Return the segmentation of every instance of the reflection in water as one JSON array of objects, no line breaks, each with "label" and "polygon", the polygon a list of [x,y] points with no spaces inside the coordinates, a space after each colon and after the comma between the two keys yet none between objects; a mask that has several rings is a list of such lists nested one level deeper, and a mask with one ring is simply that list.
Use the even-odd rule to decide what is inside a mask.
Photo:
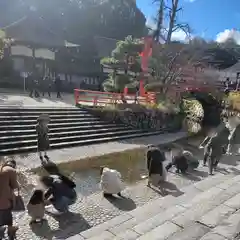
[{"label": "reflection in water", "polygon": [[[118,170],[121,174],[122,178],[126,185],[129,185],[134,184],[147,176],[146,162],[144,156],[141,157],[143,158],[137,159],[121,159],[121,161],[116,160],[109,163],[106,166],[110,168]],[[84,196],[87,196],[96,192],[100,191],[99,185],[100,179],[100,169],[98,168],[92,168],[92,169],[76,172],[74,172],[74,181],[76,182],[77,188],[76,188],[79,193]],[[171,153],[167,152],[165,154],[167,159],[166,164],[169,162],[170,158],[170,154]]]},{"label": "reflection in water", "polygon": [[[109,160],[105,166],[118,170],[122,175],[123,181],[128,185],[134,184],[147,176],[147,173],[145,157],[143,151],[134,156],[127,156],[122,158],[118,158],[114,155],[110,162]],[[72,164],[62,165],[60,170],[65,173],[72,176],[77,185],[76,189],[78,193],[82,196],[87,196],[100,191],[99,185],[100,179],[100,168],[90,168],[86,170],[78,170],[82,165],[80,160],[71,166]],[[21,188],[22,194],[26,201],[27,201],[35,185],[37,185],[37,176],[29,171],[25,167],[18,166],[18,178]],[[167,144],[166,147],[160,147],[165,150],[166,160],[167,158],[166,164],[170,161],[170,157],[169,148],[176,148],[176,144],[172,143],[173,144]],[[47,174],[41,169],[36,173],[39,175]],[[184,144],[182,140],[181,139],[181,144]]]},{"label": "reflection in water", "polygon": [[[122,174],[123,181],[128,185],[134,184],[147,176],[146,162],[143,155],[140,159],[136,159],[132,158],[116,160],[106,164],[106,166],[117,170]],[[88,196],[92,194],[100,191],[99,185],[100,179],[100,168],[92,168],[88,170],[74,172],[74,169],[78,169],[77,168],[76,164],[73,169],[68,169],[68,172],[64,171],[67,174],[72,175],[77,187],[76,188],[77,192],[82,196]],[[22,195],[27,202],[32,191],[32,190],[37,184],[37,176],[26,169],[27,168],[18,167],[18,180],[21,187],[21,191]],[[165,153],[167,160],[166,165],[170,158],[170,152]],[[47,173],[41,169],[37,174],[42,175]]]}]

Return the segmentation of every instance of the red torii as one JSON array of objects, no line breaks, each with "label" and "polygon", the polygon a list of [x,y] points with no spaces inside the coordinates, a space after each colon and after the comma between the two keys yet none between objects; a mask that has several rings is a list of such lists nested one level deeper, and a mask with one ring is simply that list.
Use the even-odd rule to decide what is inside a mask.
[{"label": "red torii", "polygon": [[[148,36],[144,38],[144,48],[140,55],[141,57],[141,66],[143,74],[144,76],[147,72],[148,74],[148,67],[149,59],[152,55],[153,42],[153,38],[150,36]],[[145,95],[144,84],[144,79],[141,79],[139,83],[139,90],[140,96],[144,96]]]}]

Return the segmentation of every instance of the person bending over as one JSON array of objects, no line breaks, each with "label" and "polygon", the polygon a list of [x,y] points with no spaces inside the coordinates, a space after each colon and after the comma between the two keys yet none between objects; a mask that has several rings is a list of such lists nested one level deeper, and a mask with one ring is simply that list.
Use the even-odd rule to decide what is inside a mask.
[{"label": "person bending over", "polygon": [[71,180],[64,176],[58,175],[52,175],[48,176],[44,176],[40,178],[40,181],[45,188],[47,189],[44,195],[45,199],[51,204],[52,204],[55,209],[60,213],[64,213],[69,211],[69,206],[75,203],[77,198],[77,196],[76,192],[74,188],[75,184],[74,183],[73,185]]},{"label": "person bending over", "polygon": [[183,153],[183,151],[178,152],[176,155],[174,155],[172,153],[172,162],[168,164],[166,168],[167,168],[168,171],[172,166],[174,166],[176,167],[176,173],[180,173],[185,174],[188,169],[189,166],[188,161],[186,157]]},{"label": "person bending over", "polygon": [[164,166],[163,161],[165,161],[165,157],[164,153],[161,152],[160,149],[152,145],[151,144],[148,148],[146,156],[148,173],[149,177],[147,186],[149,186],[150,188],[151,185],[159,187],[161,183],[162,182],[166,181],[167,177],[167,172],[165,167]]}]

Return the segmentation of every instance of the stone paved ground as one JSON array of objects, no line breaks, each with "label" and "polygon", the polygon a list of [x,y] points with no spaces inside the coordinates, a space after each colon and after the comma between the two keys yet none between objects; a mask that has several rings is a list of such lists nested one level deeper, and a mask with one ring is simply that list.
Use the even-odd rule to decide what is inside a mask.
[{"label": "stone paved ground", "polygon": [[[46,215],[47,223],[42,226],[36,226],[32,229],[28,226],[29,219],[26,213],[18,216],[17,221],[20,227],[18,234],[19,239],[65,239],[81,232],[87,229],[102,223],[115,217],[123,213],[125,213],[152,200],[161,198],[162,196],[157,192],[146,187],[146,179],[128,187],[123,193],[127,198],[124,200],[111,202],[102,197],[102,195],[99,191],[89,196],[85,197],[80,196],[78,201],[71,209],[72,214],[65,215],[57,217]],[[201,166],[198,170],[184,177],[171,173],[169,177],[169,180],[172,184],[168,186],[169,190],[168,194],[173,196],[174,198],[179,196],[184,193],[180,190],[187,186],[188,186],[194,182],[197,182],[207,177],[207,169]],[[220,164],[217,175],[228,175],[228,173],[239,174],[239,171],[236,167],[238,163],[235,158],[225,157],[222,164]],[[200,152],[195,149],[195,153],[200,156]],[[189,146],[189,148],[193,148],[193,146]],[[203,190],[204,186],[202,186]]]},{"label": "stone paved ground", "polygon": [[74,94],[63,94],[62,99],[60,99],[56,98],[56,94],[54,93],[53,93],[51,98],[44,97],[36,98],[30,98],[28,93],[20,92],[21,93],[11,92],[4,92],[0,90],[0,106],[25,107],[33,107],[37,108],[46,107],[74,107],[75,105],[74,98]]},{"label": "stone paved ground", "polygon": [[[67,93],[63,93],[62,95],[62,99],[60,99],[56,98],[56,92],[52,93],[52,94],[51,98],[48,97],[32,98],[29,97],[29,93],[21,91],[17,92],[17,90],[1,89],[0,90],[0,107],[1,105],[5,106],[30,107],[70,107],[75,106],[74,93],[71,94]],[[89,106],[93,106],[93,95],[89,95],[88,99],[84,96],[84,98],[79,97],[79,103],[82,105]],[[111,100],[106,100],[102,99],[100,104],[99,102],[97,106],[103,106],[107,104]],[[134,103],[134,101],[133,97],[128,96],[126,100],[127,100],[128,103]],[[102,93],[98,96],[102,97]],[[83,100],[87,100],[89,101],[87,102]],[[142,101],[141,97],[139,100]],[[121,103],[121,99],[119,102]]]}]

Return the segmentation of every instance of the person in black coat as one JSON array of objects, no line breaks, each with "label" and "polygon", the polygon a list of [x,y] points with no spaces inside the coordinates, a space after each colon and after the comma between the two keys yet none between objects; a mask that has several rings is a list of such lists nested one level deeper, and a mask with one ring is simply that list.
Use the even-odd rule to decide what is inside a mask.
[{"label": "person in black coat", "polygon": [[61,98],[61,93],[62,83],[59,75],[58,75],[55,80],[55,85],[57,94],[57,98]]},{"label": "person in black coat", "polygon": [[148,173],[149,176],[148,183],[149,188],[152,183],[155,186],[159,186],[161,182],[166,181],[167,173],[167,172],[163,164],[163,161],[165,161],[165,157],[164,153],[161,152],[160,149],[152,145],[148,146],[146,157]]},{"label": "person in black coat", "polygon": [[185,174],[188,169],[189,166],[188,161],[188,160],[184,155],[182,150],[181,152],[173,156],[172,157],[172,162],[167,165],[166,168],[168,170],[174,166],[176,167],[176,173],[180,173]]}]

